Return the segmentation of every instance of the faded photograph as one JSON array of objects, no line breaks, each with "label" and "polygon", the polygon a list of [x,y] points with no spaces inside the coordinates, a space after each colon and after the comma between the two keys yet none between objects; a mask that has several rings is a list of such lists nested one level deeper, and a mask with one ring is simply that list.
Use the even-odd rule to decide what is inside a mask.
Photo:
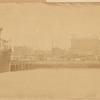
[{"label": "faded photograph", "polygon": [[60,3],[56,3],[36,2],[34,3],[0,3],[0,99],[6,100],[10,99],[19,100],[100,100],[100,3]]}]

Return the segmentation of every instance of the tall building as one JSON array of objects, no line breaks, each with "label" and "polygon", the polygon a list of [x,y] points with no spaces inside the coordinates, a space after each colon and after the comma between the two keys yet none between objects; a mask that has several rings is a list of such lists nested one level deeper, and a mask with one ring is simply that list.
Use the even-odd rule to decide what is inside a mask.
[{"label": "tall building", "polygon": [[100,51],[100,40],[97,38],[74,38],[74,36],[71,40],[71,48],[69,49],[69,53],[73,55],[81,56],[88,55],[98,55]]}]

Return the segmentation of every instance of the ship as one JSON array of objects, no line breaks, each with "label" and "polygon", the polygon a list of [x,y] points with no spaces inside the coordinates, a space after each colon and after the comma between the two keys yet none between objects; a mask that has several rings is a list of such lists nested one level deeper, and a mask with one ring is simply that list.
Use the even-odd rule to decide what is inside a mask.
[{"label": "ship", "polygon": [[9,72],[10,71],[11,63],[11,47],[9,41],[6,40],[1,38],[1,32],[3,29],[4,28],[0,28],[0,73],[5,72]]}]

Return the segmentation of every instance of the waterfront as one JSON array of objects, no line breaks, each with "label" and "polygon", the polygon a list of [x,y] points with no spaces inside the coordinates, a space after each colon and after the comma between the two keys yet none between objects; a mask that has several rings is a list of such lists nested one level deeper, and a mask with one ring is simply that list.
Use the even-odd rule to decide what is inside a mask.
[{"label": "waterfront", "polygon": [[1,73],[0,76],[0,98],[5,98],[9,99],[13,98],[24,99],[32,99],[36,98],[35,100],[40,98],[44,100],[52,99],[56,100],[56,99],[60,100],[59,99],[76,98],[87,98],[84,100],[90,100],[98,98],[100,98],[100,70],[98,69],[66,69],[62,68],[64,69],[37,69],[22,71],[13,72]]},{"label": "waterfront", "polygon": [[0,4],[0,18],[1,24],[0,33],[4,28],[3,35],[4,36],[0,36],[0,100],[4,99],[5,100],[13,99],[18,100],[100,100],[100,26],[100,10],[99,12],[100,6],[92,3],[83,3],[85,4],[77,3],[55,3],[38,3],[26,4],[13,3],[11,4]]},{"label": "waterfront", "polygon": [[52,67],[52,69],[57,68],[100,68],[100,62],[98,61],[33,61],[35,62],[30,61],[26,62],[27,61],[19,61],[17,62],[12,62],[11,66],[10,71],[15,71],[26,70],[39,69],[43,68],[47,69],[51,69]]}]

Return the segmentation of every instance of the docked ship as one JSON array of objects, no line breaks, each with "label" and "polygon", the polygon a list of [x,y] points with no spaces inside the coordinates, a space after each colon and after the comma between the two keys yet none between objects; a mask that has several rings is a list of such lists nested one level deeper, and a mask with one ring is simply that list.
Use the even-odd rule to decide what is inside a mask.
[{"label": "docked ship", "polygon": [[[6,72],[10,71],[11,61],[11,46],[9,45],[9,41],[5,40],[0,37],[0,73],[2,72]],[[4,29],[0,28],[0,35],[1,37],[1,31]]]}]

